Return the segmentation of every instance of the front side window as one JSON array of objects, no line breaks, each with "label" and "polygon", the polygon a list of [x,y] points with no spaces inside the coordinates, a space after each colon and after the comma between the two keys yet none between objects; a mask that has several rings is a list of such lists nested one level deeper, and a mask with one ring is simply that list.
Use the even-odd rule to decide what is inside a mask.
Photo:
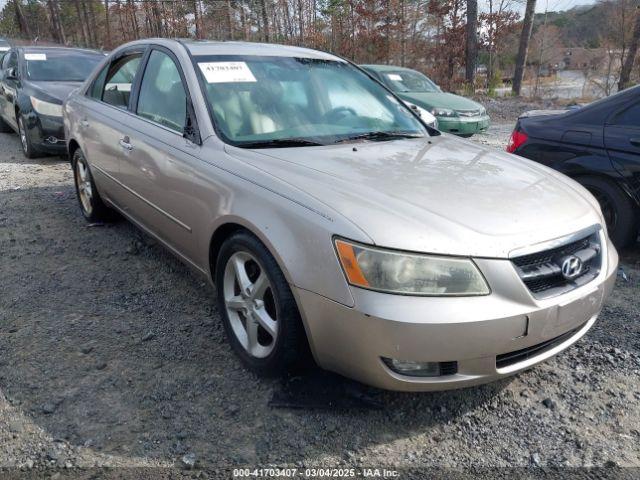
[{"label": "front side window", "polygon": [[205,94],[218,129],[229,143],[240,146],[266,142],[293,140],[310,144],[329,144],[374,135],[381,140],[397,136],[425,136],[427,131],[408,109],[368,76],[346,62],[308,58],[253,56],[196,56],[195,67],[205,86]]},{"label": "front side window", "polygon": [[58,81],[81,82],[85,80],[91,73],[96,66],[103,60],[104,56],[100,54],[91,52],[79,52],[60,49],[60,50],[43,50],[29,49],[22,54],[25,62],[25,71],[28,79],[34,81]]},{"label": "front side window", "polygon": [[407,70],[400,70],[396,71],[385,71],[380,73],[386,83],[393,92],[435,92],[439,91],[437,85],[424,75],[418,72]]},{"label": "front side window", "polygon": [[184,129],[186,116],[186,92],[178,69],[174,61],[166,54],[158,50],[153,50],[148,61],[141,84],[137,110],[138,115],[181,133]]},{"label": "front side window", "polygon": [[133,83],[142,57],[142,53],[136,53],[118,59],[112,63],[106,76],[101,97],[103,102],[117,107],[126,109],[128,106]]}]

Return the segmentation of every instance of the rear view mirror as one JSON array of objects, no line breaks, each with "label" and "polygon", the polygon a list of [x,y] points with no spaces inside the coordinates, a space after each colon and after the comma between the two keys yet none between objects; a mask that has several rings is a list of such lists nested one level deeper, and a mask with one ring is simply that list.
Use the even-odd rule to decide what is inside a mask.
[{"label": "rear view mirror", "polygon": [[16,67],[11,67],[7,69],[6,74],[6,79],[12,80],[16,80],[18,79]]}]

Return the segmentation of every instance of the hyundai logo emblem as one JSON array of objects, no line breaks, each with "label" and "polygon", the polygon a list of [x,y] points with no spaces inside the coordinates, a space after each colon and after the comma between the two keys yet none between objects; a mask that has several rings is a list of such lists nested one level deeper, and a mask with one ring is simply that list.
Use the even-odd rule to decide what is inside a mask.
[{"label": "hyundai logo emblem", "polygon": [[583,264],[581,259],[573,255],[565,257],[561,260],[561,268],[562,274],[565,279],[569,280],[573,279],[577,277],[581,274],[583,268]]}]

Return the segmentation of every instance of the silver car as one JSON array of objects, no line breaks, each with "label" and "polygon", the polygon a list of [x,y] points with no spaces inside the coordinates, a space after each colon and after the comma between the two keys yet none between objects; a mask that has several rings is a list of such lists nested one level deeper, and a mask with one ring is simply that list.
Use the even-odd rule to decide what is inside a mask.
[{"label": "silver car", "polygon": [[609,240],[597,201],[576,182],[539,164],[443,134],[425,125],[409,107],[353,64],[329,54],[301,48],[249,43],[189,42],[157,39],[131,42],[115,50],[63,107],[65,131],[81,209],[88,222],[104,221],[118,211],[215,284],[220,314],[232,348],[248,368],[262,374],[281,373],[311,353],[319,366],[381,388],[418,391],[457,388],[483,383],[521,371],[568,348],[592,327],[614,283],[618,255]]}]

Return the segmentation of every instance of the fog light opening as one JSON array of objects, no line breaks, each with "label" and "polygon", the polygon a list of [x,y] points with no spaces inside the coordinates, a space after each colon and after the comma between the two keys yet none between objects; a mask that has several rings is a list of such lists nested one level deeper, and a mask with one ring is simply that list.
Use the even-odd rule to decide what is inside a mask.
[{"label": "fog light opening", "polygon": [[457,362],[453,361],[449,362],[419,362],[407,360],[400,360],[382,357],[382,361],[393,371],[402,375],[416,377],[436,377],[457,374]]}]

